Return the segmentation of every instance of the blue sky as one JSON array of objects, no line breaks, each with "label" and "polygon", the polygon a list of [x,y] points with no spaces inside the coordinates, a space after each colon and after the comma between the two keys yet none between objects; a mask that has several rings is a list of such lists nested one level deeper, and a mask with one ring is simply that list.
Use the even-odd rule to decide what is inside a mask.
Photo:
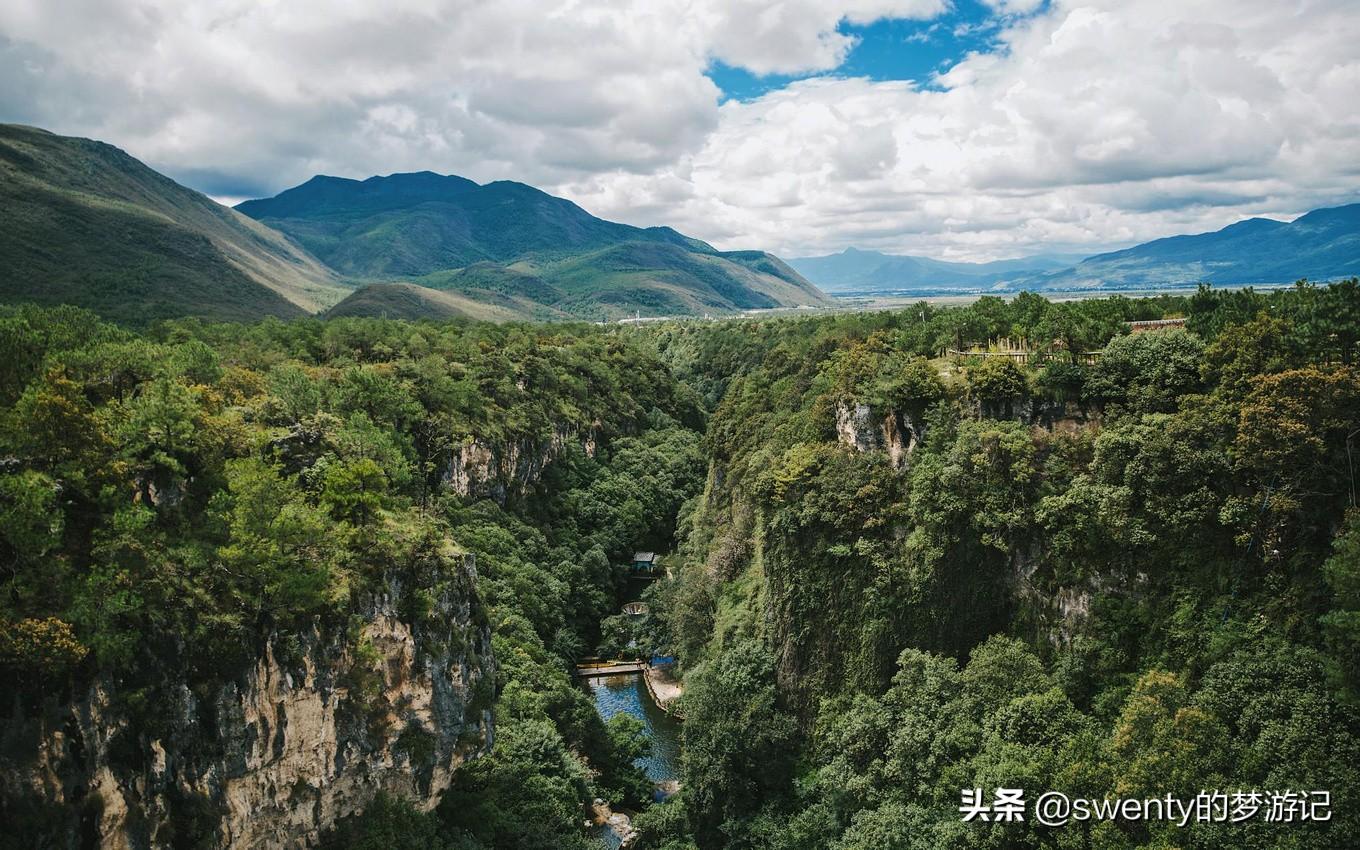
[{"label": "blue sky", "polygon": [[949,13],[928,21],[884,19],[865,26],[854,25],[841,21],[836,32],[856,38],[857,43],[841,66],[831,71],[794,75],[772,74],[763,76],[715,60],[707,74],[722,91],[722,100],[747,101],[783,87],[796,80],[817,76],[860,77],[877,81],[894,80],[913,80],[922,88],[933,87],[932,76],[947,69],[970,53],[983,53],[996,49],[996,36],[1001,30],[1002,18],[977,0],[955,0]]}]

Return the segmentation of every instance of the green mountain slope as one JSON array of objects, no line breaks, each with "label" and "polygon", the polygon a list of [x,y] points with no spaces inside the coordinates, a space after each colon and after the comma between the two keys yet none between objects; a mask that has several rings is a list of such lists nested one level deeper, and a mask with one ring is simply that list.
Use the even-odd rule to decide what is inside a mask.
[{"label": "green mountain slope", "polygon": [[1286,283],[1305,277],[1316,280],[1331,280],[1360,275],[1360,203],[1346,206],[1315,210],[1289,222],[1258,218],[1242,221],[1214,232],[1163,238],[1122,250],[1088,257],[1072,269],[1036,277],[1030,282],[1049,289],[1074,288],[1113,288],[1206,282],[1227,284]]},{"label": "green mountain slope", "polygon": [[[598,219],[573,203],[523,184],[504,181],[481,185],[460,177],[424,172],[356,180],[320,176],[270,199],[244,202],[236,209],[286,233],[342,274],[373,282],[407,282],[461,294],[470,299],[520,308],[526,317],[544,318],[565,313],[584,316],[695,314],[828,303],[826,296],[777,258],[762,252],[722,252],[668,228],[639,228]],[[373,302],[372,292],[345,309]]]},{"label": "green mountain slope", "polygon": [[487,299],[478,300],[456,292],[446,292],[406,283],[367,284],[324,313],[327,318],[350,317],[364,317],[415,320],[426,319],[434,320],[465,318],[492,321],[507,321],[522,318],[528,307],[512,299],[504,298],[498,302]]},{"label": "green mountain slope", "polygon": [[191,316],[226,320],[300,316],[337,302],[348,291],[333,272],[283,235],[170,180],[115,147],[90,140],[58,136],[39,129],[0,124],[0,300],[9,302],[66,303],[88,307],[113,320],[139,324],[161,318]]}]

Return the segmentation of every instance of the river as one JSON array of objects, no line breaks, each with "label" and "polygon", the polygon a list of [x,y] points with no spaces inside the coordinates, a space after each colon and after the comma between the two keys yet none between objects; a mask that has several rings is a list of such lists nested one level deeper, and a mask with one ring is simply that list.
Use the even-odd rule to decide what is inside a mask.
[{"label": "river", "polygon": [[[651,742],[651,754],[636,762],[654,783],[673,782],[679,777],[681,724],[662,710],[653,702],[641,675],[624,675],[587,680],[597,710],[605,722],[620,712],[630,714],[642,721],[646,733]],[[595,834],[607,848],[617,848],[620,844],[618,836],[607,826],[597,827]]]}]

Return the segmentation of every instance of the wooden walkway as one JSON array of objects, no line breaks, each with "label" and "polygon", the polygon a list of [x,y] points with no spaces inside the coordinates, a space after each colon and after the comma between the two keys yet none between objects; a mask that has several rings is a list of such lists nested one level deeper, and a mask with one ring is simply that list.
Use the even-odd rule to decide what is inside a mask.
[{"label": "wooden walkway", "polygon": [[608,661],[610,662],[579,664],[575,669],[576,676],[583,678],[590,678],[641,673],[647,669],[647,663],[642,661]]}]

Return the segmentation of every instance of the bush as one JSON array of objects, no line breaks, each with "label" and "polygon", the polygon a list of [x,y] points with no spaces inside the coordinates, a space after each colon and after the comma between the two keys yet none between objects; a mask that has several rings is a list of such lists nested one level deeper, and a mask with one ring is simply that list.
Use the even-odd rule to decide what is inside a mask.
[{"label": "bush", "polygon": [[968,387],[974,397],[985,402],[1003,402],[1025,397],[1029,393],[1025,375],[1020,367],[1008,358],[998,357],[990,357],[984,359],[979,365],[969,368],[967,374]]}]

